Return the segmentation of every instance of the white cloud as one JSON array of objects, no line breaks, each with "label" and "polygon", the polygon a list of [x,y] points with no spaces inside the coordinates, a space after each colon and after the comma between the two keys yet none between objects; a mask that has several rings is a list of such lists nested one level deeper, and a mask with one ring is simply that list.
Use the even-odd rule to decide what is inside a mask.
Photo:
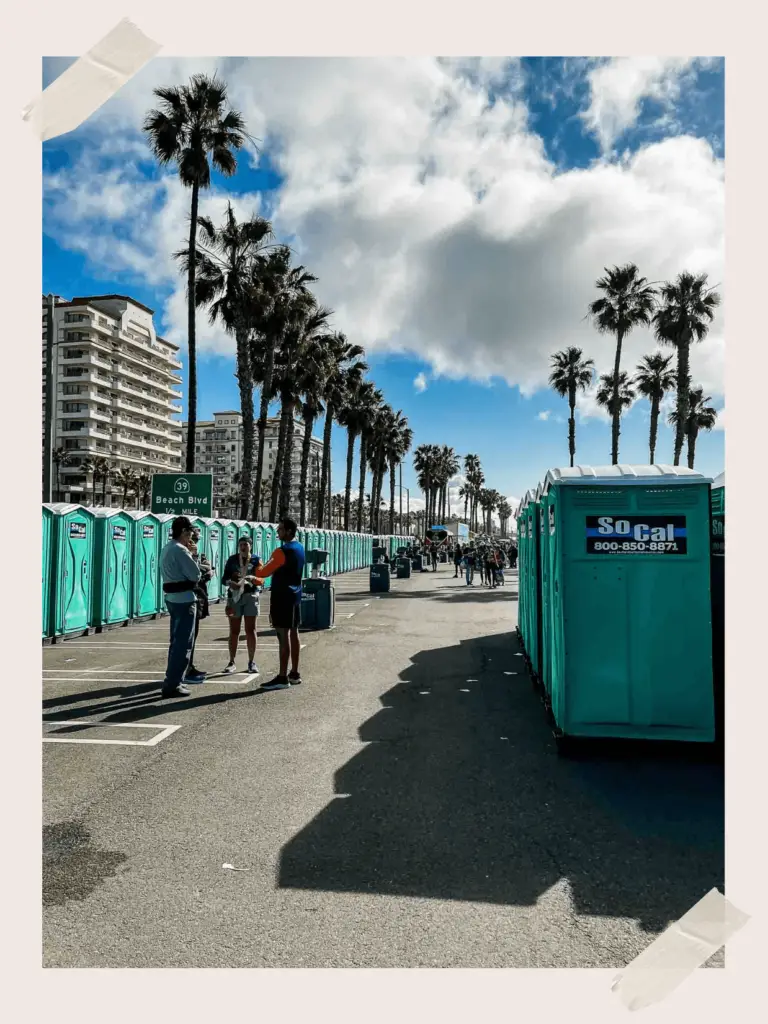
[{"label": "white cloud", "polygon": [[[546,157],[541,139],[530,130],[512,66],[512,81],[492,103],[487,89],[505,70],[493,61],[380,58],[271,58],[216,61],[254,136],[261,138],[284,182],[275,202],[274,221],[279,239],[290,239],[303,263],[318,275],[317,297],[335,310],[338,327],[369,350],[413,353],[430,364],[429,376],[488,378],[496,374],[528,395],[547,384],[550,351],[572,344],[584,348],[602,374],[612,367],[614,339],[598,335],[584,317],[603,267],[632,260],[651,281],[666,280],[684,269],[708,272],[713,283],[723,280],[724,168],[706,141],[689,137],[667,138],[621,160],[559,174]],[[104,197],[80,164],[59,176],[57,240],[101,261],[109,273],[132,270],[172,291],[164,312],[171,340],[185,339],[184,287],[167,255],[184,243],[189,196],[171,177],[149,182],[125,172],[137,192],[126,190],[120,173],[107,178]],[[213,61],[156,60],[89,121],[87,132],[108,130],[102,145],[125,144],[152,102],[151,85],[182,80],[193,70],[213,68]],[[609,78],[593,85],[593,123],[620,125],[633,110],[631,97],[651,89],[664,96],[674,96],[670,66],[645,68],[642,84],[625,89]],[[692,351],[692,375],[713,395],[723,394],[724,318],[719,314],[709,338]],[[641,355],[656,347],[649,331],[637,331],[626,338],[623,365],[630,370]],[[201,350],[232,351],[231,340],[209,329],[201,316]],[[219,217],[227,200],[217,194],[202,196],[202,209]],[[72,194],[83,230],[74,233],[63,210]],[[235,204],[241,213],[256,207],[257,196],[238,196]],[[581,417],[595,413],[587,395],[578,401]],[[594,99],[604,96],[599,123]]]},{"label": "white cloud", "polygon": [[418,393],[422,393],[426,390],[428,385],[427,380],[425,373],[421,372],[415,377],[413,382],[414,388]]},{"label": "white cloud", "polygon": [[707,59],[691,57],[674,57],[632,56],[612,58],[589,71],[590,105],[582,116],[587,126],[597,137],[604,152],[610,151],[616,140],[635,124],[640,114],[642,101],[647,98],[659,101],[668,111],[662,118],[669,124],[675,123],[671,113],[675,100],[679,97],[682,83],[697,65],[710,63]]},{"label": "white cloud", "polygon": [[537,415],[536,419],[540,421],[546,421],[550,419],[551,414],[551,410],[542,410]]}]

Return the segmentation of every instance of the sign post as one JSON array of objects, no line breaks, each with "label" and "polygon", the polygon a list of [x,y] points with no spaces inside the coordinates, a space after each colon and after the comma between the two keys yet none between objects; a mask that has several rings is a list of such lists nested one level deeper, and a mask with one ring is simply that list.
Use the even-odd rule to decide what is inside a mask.
[{"label": "sign post", "polygon": [[156,514],[171,513],[169,514],[205,517],[212,517],[212,474],[154,474],[152,478],[151,512]]}]

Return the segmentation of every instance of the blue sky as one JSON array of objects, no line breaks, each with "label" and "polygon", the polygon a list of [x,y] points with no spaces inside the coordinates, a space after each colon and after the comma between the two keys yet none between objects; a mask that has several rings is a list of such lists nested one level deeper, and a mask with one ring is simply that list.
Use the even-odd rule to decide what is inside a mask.
[{"label": "blue sky", "polygon": [[[567,408],[545,385],[550,352],[577,343],[604,373],[612,363],[612,342],[597,335],[583,317],[604,266],[633,259],[650,280],[666,280],[682,270],[706,271],[715,284],[723,278],[723,62],[673,58],[261,59],[161,59],[153,61],[80,129],[44,145],[43,290],[70,296],[103,292],[127,293],[155,310],[159,333],[184,346],[184,286],[168,255],[184,241],[189,199],[169,171],[155,166],[138,130],[156,85],[180,82],[198,70],[221,72],[260,149],[242,155],[235,178],[215,181],[201,208],[216,219],[230,196],[240,216],[258,208],[317,278],[316,295],[335,310],[335,324],[366,347],[372,376],[390,403],[408,416],[417,443],[435,442],[480,455],[489,485],[517,498],[552,466],[567,464]],[[230,340],[200,316],[199,417],[238,405]],[[610,428],[588,393],[579,404],[577,461],[594,465],[609,462]],[[721,315],[693,358],[693,375],[722,410],[724,330]],[[622,422],[621,462],[647,462],[648,407],[639,401]],[[699,438],[696,467],[714,476],[723,469],[723,429]],[[656,345],[643,333],[627,341],[626,369]],[[334,483],[342,483],[346,446],[344,433],[334,431]],[[659,461],[671,461],[672,434],[665,425],[659,441]],[[70,63],[58,58],[44,61],[45,85]],[[416,487],[408,464],[403,483]]]}]

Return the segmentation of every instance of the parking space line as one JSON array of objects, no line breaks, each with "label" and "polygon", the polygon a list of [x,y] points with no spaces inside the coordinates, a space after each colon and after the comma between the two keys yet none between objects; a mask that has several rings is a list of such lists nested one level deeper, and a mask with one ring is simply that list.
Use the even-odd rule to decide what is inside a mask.
[{"label": "parking space line", "polygon": [[126,745],[148,747],[154,747],[180,728],[180,726],[157,723],[152,724],[120,723],[111,723],[82,719],[55,722],[56,726],[64,726],[89,725],[93,727],[111,728],[156,729],[162,730],[157,735],[146,741],[130,740],[118,740],[65,737],[43,737],[42,742],[47,743],[58,743],[104,745]]}]

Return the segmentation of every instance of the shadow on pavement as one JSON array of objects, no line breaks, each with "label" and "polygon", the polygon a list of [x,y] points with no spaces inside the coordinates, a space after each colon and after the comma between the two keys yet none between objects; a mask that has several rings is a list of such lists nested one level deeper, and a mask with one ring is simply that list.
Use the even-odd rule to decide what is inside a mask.
[{"label": "shadow on pavement", "polygon": [[359,729],[365,748],[335,773],[336,798],[282,849],[278,882],[285,888],[374,893],[530,906],[561,879],[568,881],[577,914],[636,919],[647,932],[660,932],[715,886],[724,885],[724,819],[722,766],[679,760],[643,759],[568,761],[558,758],[541,705],[530,684],[516,637],[493,635],[418,654],[400,682],[382,697],[382,709]]}]

